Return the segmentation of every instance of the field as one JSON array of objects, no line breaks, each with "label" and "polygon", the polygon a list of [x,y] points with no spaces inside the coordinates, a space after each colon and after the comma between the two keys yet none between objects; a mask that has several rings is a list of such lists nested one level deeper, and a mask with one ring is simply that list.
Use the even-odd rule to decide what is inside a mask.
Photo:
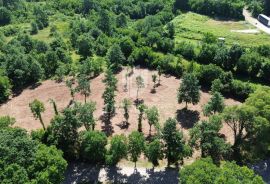
[{"label": "field", "polygon": [[203,34],[208,32],[213,34],[217,37],[222,37],[226,39],[226,43],[230,45],[234,43],[238,43],[244,46],[248,47],[265,44],[269,44],[270,40],[270,36],[262,32],[256,33],[248,33],[234,32],[236,31],[240,31],[253,30],[253,32],[256,28],[248,23],[244,21],[229,21],[215,20],[205,16],[194,13],[187,13],[178,16],[172,21],[176,27],[176,41],[179,42],[185,40],[191,41],[196,43],[203,38]]},{"label": "field", "polygon": [[[123,126],[124,117],[123,116],[123,111],[121,108],[121,102],[124,98],[128,98],[135,102],[137,89],[136,86],[135,79],[137,75],[143,75],[145,82],[145,87],[139,93],[139,98],[143,99],[145,103],[148,107],[157,106],[160,113],[160,122],[161,126],[169,117],[175,117],[179,122],[179,127],[183,130],[185,135],[187,136],[187,130],[193,126],[198,121],[205,118],[202,113],[202,106],[207,103],[210,98],[210,94],[201,91],[201,99],[198,105],[189,105],[187,112],[183,110],[186,104],[177,104],[177,90],[181,81],[171,76],[162,76],[161,81],[161,85],[157,88],[156,93],[151,93],[153,84],[151,80],[151,75],[156,71],[150,71],[146,69],[136,69],[133,75],[128,79],[129,87],[129,91],[125,92],[123,88],[125,81],[125,71],[123,71],[117,75],[118,81],[118,90],[116,100],[117,104],[116,105],[117,109],[116,114],[109,125],[106,125],[100,120],[103,113],[103,101],[102,96],[104,89],[104,84],[102,83],[103,75],[101,75],[91,81],[91,96],[87,99],[97,102],[97,111],[94,113],[97,120],[97,129],[103,130],[108,134],[123,134],[127,135],[132,131],[137,129],[138,110],[134,104],[130,110],[130,123],[128,127]],[[64,109],[68,104],[71,98],[69,90],[64,83],[57,83],[54,81],[49,80],[43,82],[41,85],[35,88],[29,88],[25,90],[18,96],[13,97],[10,101],[0,107],[0,115],[9,115],[15,117],[17,121],[15,125],[26,129],[29,131],[41,128],[39,121],[34,119],[29,107],[29,103],[34,99],[38,99],[44,103],[46,110],[42,115],[45,123],[49,125],[50,121],[54,114],[52,106],[48,100],[53,98],[56,102],[59,109]],[[148,135],[149,131],[149,126],[146,119],[143,120],[143,130],[145,135]],[[239,104],[240,103],[231,99],[226,99],[226,104],[229,105]],[[84,97],[77,93],[75,100],[83,101]],[[226,126],[222,133],[229,135]]]}]

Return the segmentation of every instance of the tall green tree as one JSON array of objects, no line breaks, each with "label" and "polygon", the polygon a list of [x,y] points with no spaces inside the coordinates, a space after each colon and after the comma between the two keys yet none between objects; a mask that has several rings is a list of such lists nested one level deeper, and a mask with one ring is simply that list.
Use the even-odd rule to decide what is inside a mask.
[{"label": "tall green tree", "polygon": [[225,108],[224,99],[222,95],[218,92],[215,92],[208,103],[203,107],[203,111],[206,116],[212,115],[217,113],[221,113],[224,109]]},{"label": "tall green tree", "polygon": [[78,80],[77,78],[78,82],[78,86],[76,87],[76,91],[80,92],[83,96],[84,94],[84,100],[86,104],[87,97],[90,96],[91,92],[90,83],[90,81],[86,75],[79,75]]},{"label": "tall green tree", "polygon": [[146,146],[146,155],[148,159],[148,160],[152,162],[153,166],[154,167],[159,165],[159,159],[160,161],[163,157],[163,146],[160,140],[156,138],[157,139],[155,139],[148,144]]},{"label": "tall green tree", "polygon": [[156,106],[152,106],[154,107],[149,108],[146,110],[146,114],[148,121],[149,127],[150,125],[149,134],[151,135],[152,126],[154,125],[155,126],[158,128],[159,128],[159,114],[158,110]]},{"label": "tall green tree", "polygon": [[96,103],[91,101],[84,104],[76,103],[77,112],[78,116],[78,120],[82,123],[87,131],[90,131],[90,127],[93,131],[95,129],[96,121],[94,117],[94,112],[96,109]]},{"label": "tall green tree", "polygon": [[147,108],[146,105],[143,104],[139,104],[141,105],[137,106],[138,111],[139,109],[138,124],[138,132],[142,132],[142,122],[144,114]]},{"label": "tall green tree", "polygon": [[81,150],[81,154],[82,158],[91,163],[95,164],[100,163],[104,163],[105,160],[106,150],[105,146],[107,145],[107,138],[105,134],[105,133],[97,131],[88,131],[83,133],[82,137]]},{"label": "tall green tree", "polygon": [[131,101],[130,100],[125,98],[122,102],[122,107],[124,111],[124,116],[126,124],[128,123],[129,117],[129,110],[131,106]]},{"label": "tall green tree", "polygon": [[190,138],[189,142],[192,147],[196,149],[200,149],[202,154],[202,157],[206,157],[211,156],[215,163],[218,164],[223,159],[229,158],[231,150],[231,145],[225,142],[225,139],[221,137],[219,133],[222,127],[222,121],[221,117],[217,116],[213,116],[209,118],[209,121],[203,121],[199,123],[195,123],[197,124],[190,130]]},{"label": "tall green tree", "polygon": [[194,74],[185,74],[183,77],[182,82],[179,87],[177,96],[178,100],[178,104],[179,103],[185,102],[186,103],[186,107],[187,109],[187,104],[190,103],[194,104],[194,105],[198,103],[200,99],[200,89],[199,82],[195,76]]},{"label": "tall green tree", "polygon": [[111,16],[110,16],[108,11],[106,10],[102,11],[100,11],[99,18],[97,21],[97,24],[98,28],[106,34],[108,35],[112,35],[111,34],[113,31],[113,24],[111,18]]},{"label": "tall green tree", "polygon": [[110,165],[115,165],[122,159],[127,157],[128,146],[128,142],[127,138],[123,135],[116,135],[114,136],[113,136],[110,143],[110,147],[107,152],[106,159],[106,163]]},{"label": "tall green tree", "polygon": [[63,113],[55,116],[51,121],[51,125],[49,126],[47,130],[48,132],[48,136],[47,140],[48,144],[51,144],[62,150],[64,153],[64,157],[68,159],[76,159],[80,156],[78,155],[79,143],[79,133],[78,129],[82,127],[82,123],[79,120],[76,114],[77,112],[75,108],[69,108],[63,109]]},{"label": "tall green tree", "polygon": [[162,137],[164,141],[164,145],[165,149],[164,151],[166,159],[167,157],[167,163],[169,167],[172,163],[176,163],[180,160],[182,162],[183,162],[183,158],[190,155],[192,153],[191,152],[190,148],[186,145],[185,146],[185,142],[183,138],[183,133],[178,131],[176,128],[177,121],[175,119],[169,118],[165,123],[162,132]]},{"label": "tall green tree", "polygon": [[42,113],[46,110],[45,109],[44,104],[40,101],[36,99],[30,103],[29,106],[31,110],[31,111],[36,119],[40,119],[39,120],[44,130],[46,130],[41,114]]},{"label": "tall green tree", "polygon": [[121,69],[121,65],[122,65],[125,59],[125,57],[122,51],[121,50],[120,46],[117,44],[113,44],[115,45],[111,46],[107,53],[107,58],[111,68],[112,68],[114,72],[116,72],[120,70]]},{"label": "tall green tree", "polygon": [[242,158],[242,153],[241,151],[246,144],[250,141],[248,140],[252,140],[254,135],[256,135],[256,134],[262,125],[263,125],[268,121],[265,119],[257,116],[256,113],[256,109],[251,106],[244,105],[240,106],[233,106],[225,108],[224,112],[223,113],[223,118],[225,122],[230,128],[233,132],[233,134],[234,142],[232,147],[233,151],[233,156],[236,161],[240,163],[242,162],[243,156]]},{"label": "tall green tree", "polygon": [[130,155],[130,157],[131,161],[135,163],[135,169],[136,167],[136,163],[138,160],[139,156],[143,153],[145,144],[145,140],[142,133],[140,133],[136,131],[135,131],[131,133],[128,138],[129,142],[128,143],[128,152]]}]

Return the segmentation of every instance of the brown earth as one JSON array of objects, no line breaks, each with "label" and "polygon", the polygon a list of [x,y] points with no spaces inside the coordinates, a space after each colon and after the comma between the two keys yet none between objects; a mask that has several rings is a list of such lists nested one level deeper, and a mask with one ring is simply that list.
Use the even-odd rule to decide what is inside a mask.
[{"label": "brown earth", "polygon": [[[198,105],[188,105],[188,111],[184,111],[185,104],[177,104],[177,90],[180,84],[180,80],[170,76],[161,76],[161,85],[156,88],[156,93],[151,93],[153,86],[151,75],[157,72],[139,68],[134,70],[134,74],[128,77],[128,92],[125,92],[124,87],[126,80],[126,71],[124,70],[117,75],[118,81],[118,90],[116,98],[117,107],[116,114],[111,121],[111,125],[104,125],[100,119],[103,113],[103,103],[102,94],[104,90],[104,85],[102,81],[105,75],[101,75],[91,81],[91,95],[87,100],[91,100],[97,102],[97,110],[95,113],[97,120],[97,129],[103,130],[110,133],[119,134],[128,134],[132,131],[137,129],[138,110],[136,108],[135,104],[133,104],[130,110],[129,127],[122,127],[124,119],[121,107],[121,101],[125,98],[129,98],[134,102],[136,98],[136,93],[137,89],[135,80],[136,76],[140,75],[144,78],[145,84],[145,88],[141,89],[139,93],[139,98],[144,100],[145,104],[150,107],[153,106],[157,106],[160,113],[160,124],[162,125],[167,118],[172,117],[176,117],[179,123],[179,128],[181,128],[186,136],[188,132],[187,130],[193,126],[195,122],[201,119],[205,119],[202,113],[202,106],[207,103],[211,96],[205,92],[201,92],[201,99]],[[48,125],[54,114],[52,104],[50,104],[49,99],[54,99],[56,102],[59,110],[63,110],[68,104],[71,98],[69,90],[65,85],[65,83],[57,83],[51,80],[44,81],[40,86],[33,89],[31,88],[26,89],[19,95],[10,99],[7,103],[0,105],[0,116],[8,115],[16,118],[16,126],[27,129],[29,131],[42,128],[38,120],[35,119],[32,114],[29,107],[29,103],[35,99],[42,101],[45,105],[46,109],[42,116],[46,125]],[[232,134],[230,130],[227,126],[224,126],[222,131],[231,143],[232,140]],[[143,122],[143,130],[146,135],[149,133],[149,126],[146,119]],[[231,99],[226,99],[225,101],[226,105],[235,105],[241,103]],[[83,101],[84,97],[79,94],[74,98],[78,101]]]}]

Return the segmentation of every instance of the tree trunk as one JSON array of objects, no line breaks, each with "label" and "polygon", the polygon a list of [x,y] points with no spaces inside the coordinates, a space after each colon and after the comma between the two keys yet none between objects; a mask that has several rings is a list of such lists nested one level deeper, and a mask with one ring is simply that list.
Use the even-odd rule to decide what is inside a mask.
[{"label": "tree trunk", "polygon": [[40,114],[38,116],[41,124],[42,124],[43,129],[46,130],[43,120]]},{"label": "tree trunk", "polygon": [[139,87],[137,90],[137,95],[136,100],[137,98],[137,104],[139,100],[138,99]]},{"label": "tree trunk", "polygon": [[85,93],[85,99],[84,100],[86,105],[86,103],[87,95]]}]

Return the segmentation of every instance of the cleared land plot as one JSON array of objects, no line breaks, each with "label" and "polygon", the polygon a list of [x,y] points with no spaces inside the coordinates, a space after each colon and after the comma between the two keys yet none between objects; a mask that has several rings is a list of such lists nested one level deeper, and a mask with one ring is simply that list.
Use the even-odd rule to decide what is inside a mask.
[{"label": "cleared land plot", "polygon": [[[176,17],[173,21],[176,27],[176,41],[186,40],[193,41],[197,41],[203,39],[203,34],[208,32],[213,34],[218,37],[223,37],[226,39],[226,43],[230,44],[237,43],[248,47],[265,44],[269,44],[270,40],[270,36],[266,34],[261,32],[252,34],[252,33],[247,34],[240,31],[241,29],[246,31],[250,29],[254,31],[255,27],[248,23],[244,21],[223,21],[215,20],[205,16],[190,12],[190,13],[183,14]],[[238,30],[238,32],[232,32],[232,30]]]},{"label": "cleared land plot", "polygon": [[[103,112],[103,102],[102,95],[105,87],[102,81],[105,76],[101,75],[91,81],[91,85],[92,95],[86,100],[91,100],[97,102],[97,111],[94,113],[97,120],[97,129],[103,130],[108,133],[124,134],[128,135],[132,131],[137,129],[137,125],[138,111],[135,105],[131,106],[130,112],[129,127],[123,127],[123,123],[124,119],[123,114],[123,109],[121,109],[121,102],[124,98],[128,98],[135,102],[137,89],[135,80],[136,76],[141,75],[145,81],[145,87],[139,93],[139,97],[144,100],[145,104],[150,107],[153,106],[157,106],[160,112],[160,124],[162,125],[167,118],[172,117],[176,117],[179,122],[179,127],[183,128],[185,135],[187,135],[187,129],[191,128],[198,120],[205,118],[202,113],[202,106],[207,103],[210,98],[210,94],[201,91],[201,99],[199,105],[189,105],[187,112],[183,110],[186,104],[177,104],[177,90],[181,81],[171,76],[161,76],[161,85],[157,87],[156,93],[151,93],[153,85],[151,75],[156,72],[145,69],[135,69],[133,75],[128,80],[129,91],[125,92],[123,88],[125,83],[125,77],[126,71],[123,71],[117,75],[118,81],[118,90],[116,98],[116,104],[117,108],[115,117],[112,118],[111,124],[105,125],[101,120]],[[52,105],[50,104],[49,99],[53,99],[56,101],[57,105],[60,110],[64,109],[68,104],[71,98],[69,90],[64,83],[59,83],[49,80],[43,82],[41,85],[33,89],[29,88],[25,90],[18,96],[14,97],[9,101],[7,103],[0,106],[0,116],[9,115],[16,118],[17,121],[15,125],[26,129],[30,131],[41,128],[39,121],[34,119],[29,107],[29,103],[34,99],[38,99],[44,103],[46,110],[42,115],[45,123],[49,125],[50,121],[54,114]],[[149,132],[149,126],[146,119],[143,120],[143,130],[146,136]],[[240,103],[231,99],[226,99],[226,105],[233,105]],[[84,97],[77,93],[75,99],[83,102]],[[230,131],[225,127],[222,133],[231,136]]]}]

